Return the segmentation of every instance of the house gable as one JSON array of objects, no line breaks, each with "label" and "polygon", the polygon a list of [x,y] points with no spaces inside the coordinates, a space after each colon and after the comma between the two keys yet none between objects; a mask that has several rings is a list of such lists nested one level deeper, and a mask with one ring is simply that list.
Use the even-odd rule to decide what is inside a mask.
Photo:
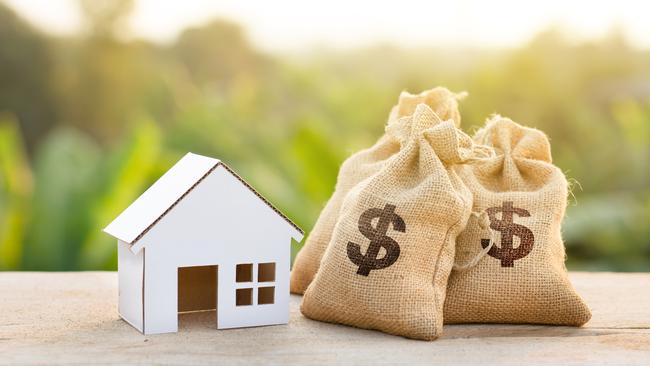
[{"label": "house gable", "polygon": [[[111,235],[131,245],[131,251],[137,253],[145,244],[141,239],[155,225],[209,175],[218,169],[223,169],[225,173],[235,179],[269,209],[273,210],[275,214],[282,218],[285,224],[291,227],[291,237],[298,241],[302,240],[304,234],[302,230],[272,205],[245,181],[226,165],[218,160],[188,153],[108,226],[103,230]],[[220,187],[213,187],[214,190]]]},{"label": "house gable", "polygon": [[[268,250],[273,253],[281,249],[289,248],[290,241],[296,230],[263,201],[220,165],[207,176],[139,239],[132,247],[132,251],[147,248],[148,255],[180,256],[173,261],[183,262],[182,257],[200,256],[204,254],[204,247],[220,247],[217,251],[219,257],[228,257],[234,246],[247,246],[253,257],[261,251]],[[185,253],[189,251],[197,253]]]},{"label": "house gable", "polygon": [[199,155],[188,153],[163,175],[103,230],[105,232],[131,245],[138,240],[142,233],[189,191],[194,185],[215,168],[219,160],[206,157]]}]

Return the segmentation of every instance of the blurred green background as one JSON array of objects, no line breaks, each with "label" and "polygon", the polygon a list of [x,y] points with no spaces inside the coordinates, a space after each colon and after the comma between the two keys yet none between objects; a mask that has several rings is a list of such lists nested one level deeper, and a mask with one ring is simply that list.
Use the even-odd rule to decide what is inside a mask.
[{"label": "blurred green background", "polygon": [[415,93],[439,85],[470,94],[461,104],[464,129],[471,134],[494,111],[520,122],[544,130],[551,139],[555,163],[576,182],[563,228],[570,270],[650,271],[650,52],[630,46],[623,35],[615,30],[597,41],[572,42],[558,29],[548,28],[523,46],[512,49],[403,48],[386,44],[343,50],[313,48],[296,55],[262,52],[251,43],[244,28],[226,20],[217,20],[185,30],[172,42],[164,44],[141,40],[122,40],[115,32],[134,6],[131,1],[97,2],[81,1],[81,13],[89,27],[80,35],[61,37],[38,30],[0,2],[0,270],[116,269],[115,241],[100,230],[187,151],[218,157],[230,165],[304,229],[309,230],[332,191],[340,163],[353,152],[371,145],[383,132],[388,113],[402,89]]}]

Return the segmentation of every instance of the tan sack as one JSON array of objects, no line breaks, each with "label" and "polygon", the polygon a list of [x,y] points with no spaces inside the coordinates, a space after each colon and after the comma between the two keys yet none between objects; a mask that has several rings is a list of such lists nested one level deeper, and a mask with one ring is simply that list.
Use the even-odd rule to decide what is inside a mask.
[{"label": "tan sack", "polygon": [[[292,293],[302,294],[312,280],[319,267],[322,256],[331,237],[332,231],[337,220],[342,202],[345,196],[356,184],[379,171],[388,159],[399,151],[399,142],[390,136],[384,135],[370,148],[359,152],[349,157],[343,164],[340,169],[334,193],[326,204],[308,237],[304,246],[297,256],[292,269],[290,289]],[[414,95],[404,92],[400,95],[398,105],[394,106],[389,117],[388,125],[402,117],[412,115],[417,104],[424,103],[428,105],[444,120],[452,120],[458,127],[460,123],[460,115],[458,111],[458,100],[464,94],[455,94],[444,88],[439,87]]]},{"label": "tan sack", "polygon": [[304,315],[315,320],[345,324],[418,339],[433,340],[441,334],[443,321],[442,311],[448,277],[454,261],[455,238],[466,225],[472,206],[471,193],[451,168],[472,158],[476,152],[471,138],[460,131],[452,120],[442,121],[428,105],[419,104],[411,117],[404,117],[387,127],[387,135],[400,142],[400,150],[375,173],[355,186],[344,199],[332,236],[316,276],[304,294],[301,310]]},{"label": "tan sack", "polygon": [[525,323],[571,325],[578,326],[587,322],[591,316],[590,310],[569,282],[565,265],[565,250],[561,235],[561,223],[565,213],[568,192],[567,181],[561,170],[552,164],[549,140],[543,132],[517,124],[508,119],[496,116],[476,133],[475,142],[493,147],[498,155],[478,163],[459,167],[459,174],[474,196],[474,212],[486,212],[482,219],[472,216],[467,226],[457,239],[456,261],[462,266],[480,253],[488,252],[477,264],[467,270],[453,271],[449,281],[444,311],[445,323]]}]

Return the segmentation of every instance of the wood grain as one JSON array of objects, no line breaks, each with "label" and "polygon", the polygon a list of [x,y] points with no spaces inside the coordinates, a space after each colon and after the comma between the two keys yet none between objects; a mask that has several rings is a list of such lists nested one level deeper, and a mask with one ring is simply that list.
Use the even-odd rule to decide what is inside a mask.
[{"label": "wood grain", "polygon": [[290,325],[217,331],[211,322],[215,317],[208,313],[182,314],[179,334],[144,336],[120,319],[117,314],[117,275],[113,272],[36,273],[0,272],[0,365],[49,364],[90,364],[113,365],[136,364],[240,364],[244,365],[327,364],[398,365],[471,364],[602,365],[607,364],[650,365],[650,274],[590,273],[572,273],[571,278],[579,293],[583,295],[593,312],[593,319],[584,328],[522,325],[462,325],[446,326],[443,337],[433,342],[415,341],[376,332],[317,322],[304,318],[299,311],[300,296],[292,296]]}]

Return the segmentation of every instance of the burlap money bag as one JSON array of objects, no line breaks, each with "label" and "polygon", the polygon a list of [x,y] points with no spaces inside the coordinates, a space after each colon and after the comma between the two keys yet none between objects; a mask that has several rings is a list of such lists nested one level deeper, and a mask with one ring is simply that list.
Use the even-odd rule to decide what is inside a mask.
[{"label": "burlap money bag", "polygon": [[471,211],[472,201],[471,194],[451,167],[455,164],[462,163],[473,156],[475,152],[471,138],[458,130],[452,121],[442,121],[426,104],[419,104],[413,116],[403,118],[387,127],[387,134],[400,141],[400,150],[374,174],[354,187],[344,199],[338,220],[316,276],[305,292],[301,306],[303,315],[316,320],[345,324],[418,339],[432,340],[440,335],[443,323],[442,311],[447,281],[454,259],[455,238],[464,227]]},{"label": "burlap money bag", "polygon": [[521,126],[508,119],[496,116],[475,136],[476,142],[494,147],[496,156],[471,165],[460,167],[460,175],[474,195],[474,212],[485,212],[484,220],[472,216],[457,240],[457,263],[464,263],[485,250],[490,250],[475,266],[463,271],[453,271],[450,277],[444,311],[445,323],[530,323],[580,326],[591,318],[590,311],[570,283],[564,263],[565,251],[561,235],[561,225],[567,203],[567,182],[561,170],[552,164],[549,141],[543,132]]},{"label": "burlap money bag", "polygon": [[[342,165],[339,172],[334,193],[326,204],[308,237],[304,246],[297,256],[293,265],[291,276],[290,290],[294,293],[302,294],[312,280],[318,269],[323,254],[330,240],[332,231],[337,220],[344,197],[356,184],[377,172],[385,163],[388,159],[399,151],[400,143],[393,137],[385,134],[370,148],[359,152],[349,157]],[[460,115],[458,111],[458,100],[464,94],[455,94],[444,88],[439,87],[414,95],[404,92],[400,95],[398,104],[391,111],[388,122],[390,124],[402,117],[412,115],[418,103],[424,103],[431,107],[443,120],[452,120],[458,127],[460,123]]]}]

